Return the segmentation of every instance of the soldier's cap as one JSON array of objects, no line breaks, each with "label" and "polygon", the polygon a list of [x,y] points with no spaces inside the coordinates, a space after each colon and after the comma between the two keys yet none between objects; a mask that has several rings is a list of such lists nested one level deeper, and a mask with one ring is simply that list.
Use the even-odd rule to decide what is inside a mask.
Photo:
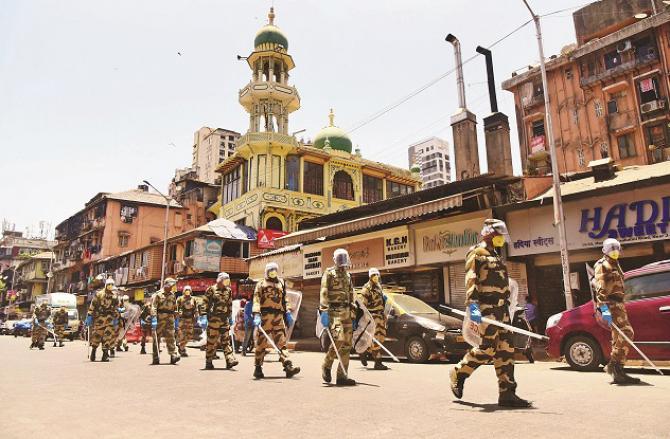
[{"label": "soldier's cap", "polygon": [[619,251],[621,250],[621,245],[619,241],[614,238],[608,238],[604,240],[602,250],[604,254],[607,254],[614,250]]},{"label": "soldier's cap", "polygon": [[185,285],[183,289],[183,291],[190,290],[188,291],[192,291],[192,287],[189,285]]},{"label": "soldier's cap", "polygon": [[224,272],[220,272],[217,277],[217,282],[220,282],[226,279],[230,279],[230,277],[228,273]]},{"label": "soldier's cap", "polygon": [[265,269],[266,273],[267,273],[274,270],[277,271],[278,271],[279,267],[277,263],[275,262],[269,262],[268,264],[267,262]]},{"label": "soldier's cap", "polygon": [[379,275],[380,277],[380,273],[378,269],[373,267],[369,269],[369,277],[372,277],[374,275]]},{"label": "soldier's cap", "polygon": [[169,277],[164,280],[164,286],[168,286],[170,287],[176,285],[177,282],[176,279]]},{"label": "soldier's cap", "polygon": [[114,285],[115,283],[113,279],[111,278],[107,278],[105,282],[105,285]]},{"label": "soldier's cap", "polygon": [[501,220],[497,219],[487,219],[484,221],[484,225],[480,234],[484,238],[495,234],[502,235],[509,235],[505,222]]}]

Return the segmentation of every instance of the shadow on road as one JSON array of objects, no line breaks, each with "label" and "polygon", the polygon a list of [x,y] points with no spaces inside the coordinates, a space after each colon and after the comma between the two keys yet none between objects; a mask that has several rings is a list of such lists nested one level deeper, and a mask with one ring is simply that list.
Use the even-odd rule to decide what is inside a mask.
[{"label": "shadow on road", "polygon": [[381,386],[373,384],[368,383],[364,383],[357,380],[356,385],[352,386],[343,386],[335,384],[329,383],[322,383],[324,388],[325,387],[326,387],[348,388],[360,386],[379,387]]},{"label": "shadow on road", "polygon": [[457,400],[452,403],[472,408],[479,408],[481,412],[485,412],[489,413],[499,411],[506,411],[529,410],[537,410],[537,407],[520,408],[508,407],[500,407],[497,403],[493,403],[483,404],[464,401]]},{"label": "shadow on road", "polygon": [[[657,371],[650,368],[646,368],[628,367],[624,369],[629,374],[652,375],[659,375]],[[580,371],[573,369],[569,366],[561,366],[550,368],[550,370],[565,371],[579,373],[604,373],[603,368],[599,368],[594,370],[584,371]],[[665,368],[661,370],[664,376],[670,376],[670,369]]]}]

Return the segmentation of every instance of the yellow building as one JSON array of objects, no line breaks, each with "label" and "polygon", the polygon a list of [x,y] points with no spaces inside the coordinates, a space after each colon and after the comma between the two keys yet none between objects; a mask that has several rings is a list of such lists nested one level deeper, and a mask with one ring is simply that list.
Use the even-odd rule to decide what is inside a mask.
[{"label": "yellow building", "polygon": [[301,220],[413,192],[421,186],[418,173],[364,159],[358,149],[352,153],[352,142],[346,133],[335,125],[332,108],[329,117],[330,123],[317,134],[311,146],[299,142],[289,132],[289,115],[300,107],[300,97],[296,88],[288,84],[289,72],[296,65],[288,52],[288,40],[281,30],[274,25],[274,10],[270,8],[269,23],[257,32],[254,43],[255,49],[246,59],[252,72],[252,79],[239,93],[239,102],[249,114],[249,129],[238,141],[235,154],[220,164],[216,170],[222,174],[221,199],[212,209],[220,217],[256,228],[288,232],[296,231]]}]

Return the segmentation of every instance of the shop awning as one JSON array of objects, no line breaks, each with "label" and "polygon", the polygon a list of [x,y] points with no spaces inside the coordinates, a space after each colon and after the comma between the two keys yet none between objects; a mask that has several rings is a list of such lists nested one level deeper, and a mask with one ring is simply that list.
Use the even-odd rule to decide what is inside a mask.
[{"label": "shop awning", "polygon": [[286,246],[314,241],[320,239],[352,233],[369,229],[378,226],[419,217],[429,214],[460,207],[462,206],[462,194],[438,199],[415,205],[405,207],[375,215],[335,224],[297,232],[275,239],[275,245],[280,246]]}]

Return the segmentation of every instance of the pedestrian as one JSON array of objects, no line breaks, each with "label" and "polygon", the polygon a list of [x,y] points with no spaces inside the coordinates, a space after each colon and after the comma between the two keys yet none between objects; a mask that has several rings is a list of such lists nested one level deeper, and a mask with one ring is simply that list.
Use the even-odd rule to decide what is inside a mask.
[{"label": "pedestrian", "polygon": [[32,317],[32,329],[31,340],[32,342],[30,348],[36,347],[40,350],[44,350],[44,345],[47,335],[47,321],[51,315],[51,311],[45,301],[40,305],[35,307]]},{"label": "pedestrian", "polygon": [[530,325],[533,332],[538,333],[538,324],[537,326],[538,316],[537,301],[535,297],[528,294],[527,298],[524,311],[525,313],[526,319]]},{"label": "pedestrian", "polygon": [[[119,296],[119,300],[118,311],[119,315],[118,320],[118,324],[116,325],[114,338],[115,342],[115,347],[112,348],[110,352],[110,357],[114,358],[114,352],[123,350],[128,351],[128,346],[126,338],[126,328],[127,322],[124,314],[126,311],[126,305],[129,299],[128,295]],[[118,288],[117,293],[118,295]]]},{"label": "pedestrian", "polygon": [[[368,310],[372,316],[375,324],[374,338],[380,343],[384,342],[386,335],[386,319],[384,311],[386,301],[386,297],[383,291],[379,269],[371,268],[368,273],[369,275],[369,280],[358,294],[359,300]],[[388,370],[388,367],[382,363],[381,352],[381,348],[378,344],[374,343],[361,356],[361,363],[367,367],[368,359],[371,358],[375,361],[374,370]]]},{"label": "pedestrian", "polygon": [[629,376],[625,372],[624,367],[629,349],[623,336],[612,327],[616,325],[630,340],[634,340],[634,332],[629,322],[624,302],[624,277],[623,272],[618,261],[621,254],[621,245],[615,238],[609,238],[604,241],[602,250],[605,255],[597,261],[594,268],[595,274],[594,278],[595,282],[596,304],[602,318],[611,329],[611,351],[610,360],[604,370],[611,376],[614,384],[640,384],[640,379]]},{"label": "pedestrian", "polygon": [[53,346],[56,348],[57,344],[56,337],[58,340],[58,347],[64,347],[63,340],[65,336],[65,332],[68,322],[68,313],[67,308],[63,306],[56,311],[53,315],[54,331],[56,336]]},{"label": "pedestrian", "polygon": [[114,290],[114,279],[108,278],[105,282],[105,287],[96,293],[90,304],[87,317],[85,323],[86,328],[93,325],[90,342],[91,348],[90,361],[95,361],[97,348],[102,342],[102,349],[103,355],[101,361],[105,362],[109,361],[109,351],[113,346],[115,330],[115,325],[118,324],[118,298]]},{"label": "pedestrian", "polygon": [[149,300],[143,306],[140,315],[140,325],[142,334],[141,335],[141,347],[140,354],[146,354],[146,343],[147,337],[152,337],[152,328],[151,324],[152,320],[151,311],[151,305]]},{"label": "pedestrian", "polygon": [[244,332],[245,330],[244,340],[242,348],[242,355],[246,357],[246,353],[252,352],[254,343],[253,338],[253,331],[254,331],[252,310],[253,306],[253,301],[249,299],[246,303],[244,307]]},{"label": "pedestrian", "polygon": [[205,369],[210,370],[214,369],[213,362],[215,358],[217,348],[221,342],[226,362],[226,368],[229,369],[240,363],[234,357],[230,339],[230,327],[233,323],[232,316],[232,291],[230,287],[230,276],[226,272],[221,272],[217,277],[217,283],[207,289],[201,305],[202,326],[206,327],[207,333],[206,358]]},{"label": "pedestrian", "polygon": [[265,378],[262,368],[267,349],[273,347],[266,337],[271,337],[273,343],[279,350],[279,359],[282,364],[286,377],[290,378],[300,372],[300,368],[294,366],[288,355],[287,342],[287,327],[293,325],[293,317],[289,306],[287,302],[285,281],[278,276],[278,264],[271,262],[266,265],[264,278],[256,285],[253,295],[253,306],[252,311],[254,315],[253,321],[255,326],[263,329],[257,333],[257,341],[255,351],[255,368],[253,376],[257,379]]},{"label": "pedestrian", "polygon": [[180,356],[188,357],[188,353],[186,351],[186,345],[193,337],[195,320],[198,316],[198,307],[195,298],[192,297],[192,287],[189,285],[185,285],[183,291],[183,295],[177,299],[177,317],[178,321],[177,326],[179,327],[178,336],[178,344]]},{"label": "pedestrian", "polygon": [[334,266],[327,269],[322,276],[320,295],[320,316],[321,324],[331,333],[334,343],[329,348],[322,366],[322,377],[325,383],[330,383],[332,379],[331,372],[332,365],[339,352],[340,364],[337,370],[336,385],[351,386],[356,384],[355,380],[348,377],[348,371],[350,352],[352,347],[353,327],[352,319],[355,315],[354,296],[354,291],[351,277],[347,270],[349,263],[349,254],[345,249],[339,248],[334,251]]},{"label": "pedestrian", "polygon": [[152,350],[153,358],[152,365],[157,365],[160,363],[159,356],[159,341],[162,337],[165,340],[170,357],[170,364],[175,364],[181,359],[177,353],[175,341],[175,331],[178,325],[175,321],[176,311],[176,280],[172,278],[164,279],[163,288],[152,297],[151,311],[152,319],[151,323],[154,339],[152,345]]},{"label": "pedestrian", "polygon": [[509,235],[504,221],[493,219],[486,219],[481,234],[481,242],[469,249],[466,258],[466,302],[471,320],[479,325],[479,332],[482,337],[482,345],[471,349],[450,373],[451,390],[458,399],[462,398],[465,380],[481,365],[493,361],[498,380],[499,394],[498,405],[505,407],[530,407],[531,403],[517,396],[516,391],[517,384],[514,378],[514,345],[512,332],[494,325],[482,322],[482,316],[510,325],[509,302],[510,294],[508,273],[500,252],[505,243],[505,237]]},{"label": "pedestrian", "polygon": [[235,340],[235,353],[239,353],[242,351],[242,347],[244,339],[244,333],[245,329],[244,320],[244,309],[246,305],[246,300],[242,299],[240,302],[240,308],[237,313],[235,317],[235,322],[233,331]]}]

